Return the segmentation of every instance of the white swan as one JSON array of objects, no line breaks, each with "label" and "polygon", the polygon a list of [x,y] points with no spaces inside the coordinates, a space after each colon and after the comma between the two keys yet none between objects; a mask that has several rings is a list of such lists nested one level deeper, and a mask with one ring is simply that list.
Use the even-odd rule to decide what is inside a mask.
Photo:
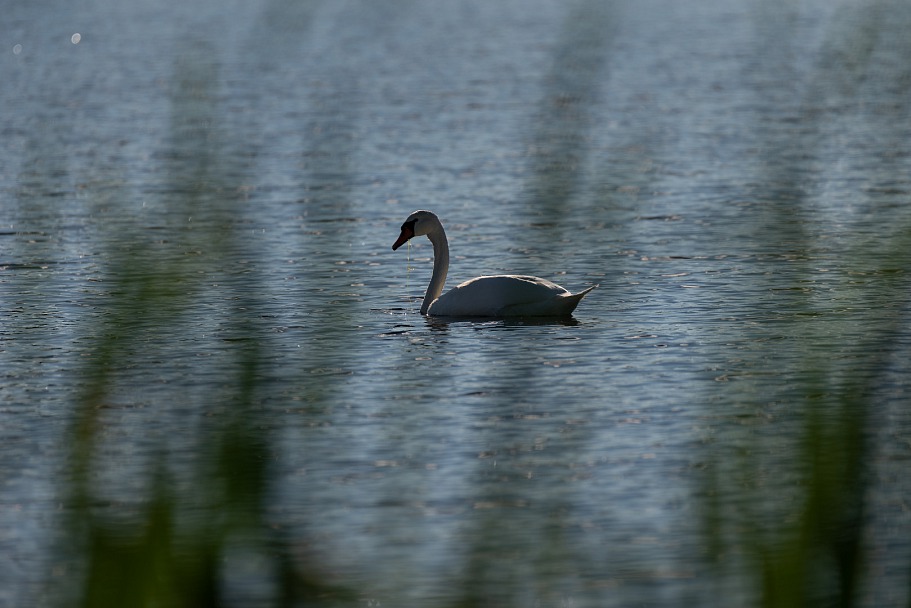
[{"label": "white swan", "polygon": [[431,211],[419,210],[411,214],[402,225],[400,235],[392,246],[393,251],[415,236],[426,235],[433,245],[434,255],[433,273],[420,310],[421,314],[436,316],[475,316],[494,317],[517,316],[569,316],[583,297],[597,285],[588,288],[575,294],[552,282],[538,277],[513,275],[480,276],[463,283],[441,296],[449,265],[449,247],[445,232],[439,218]]}]

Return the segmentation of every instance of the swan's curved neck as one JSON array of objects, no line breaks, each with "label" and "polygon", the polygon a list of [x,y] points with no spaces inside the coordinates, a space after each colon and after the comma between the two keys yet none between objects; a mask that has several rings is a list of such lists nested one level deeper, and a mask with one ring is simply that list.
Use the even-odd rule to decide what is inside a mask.
[{"label": "swan's curved neck", "polygon": [[448,241],[442,225],[438,225],[435,229],[426,235],[433,245],[434,254],[433,271],[430,283],[429,284],[420,310],[421,314],[426,314],[432,302],[438,298],[442,292],[447,277],[449,262],[449,252]]}]

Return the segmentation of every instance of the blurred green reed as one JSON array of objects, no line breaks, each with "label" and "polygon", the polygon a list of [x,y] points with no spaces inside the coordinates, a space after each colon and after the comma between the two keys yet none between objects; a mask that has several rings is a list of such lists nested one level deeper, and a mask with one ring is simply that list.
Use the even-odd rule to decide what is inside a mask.
[{"label": "blurred green reed", "polygon": [[[225,553],[241,551],[267,562],[270,586],[258,592],[271,605],[333,605],[340,600],[350,605],[351,592],[321,580],[306,557],[267,524],[264,513],[271,438],[256,409],[258,387],[263,373],[261,351],[263,340],[253,325],[259,311],[253,274],[245,275],[243,286],[227,280],[223,300],[227,313],[226,348],[230,350],[233,386],[223,386],[217,395],[229,395],[223,403],[180,404],[188,409],[218,407],[218,415],[208,418],[198,442],[197,470],[188,473],[192,483],[178,492],[164,452],[150,468],[144,494],[133,498],[138,507],[130,515],[112,514],[101,505],[94,472],[100,463],[99,445],[104,433],[104,416],[120,372],[167,327],[178,326],[185,315],[206,313],[195,309],[195,299],[211,279],[247,253],[236,227],[243,201],[239,169],[228,160],[229,142],[218,126],[218,74],[211,47],[194,42],[176,64],[171,101],[171,130],[161,218],[193,218],[192,227],[185,221],[166,242],[155,241],[145,228],[117,226],[118,231],[132,231],[130,247],[112,252],[105,314],[91,330],[97,339],[84,371],[84,384],[72,433],[72,450],[65,554],[74,555],[74,565],[60,583],[60,604],[99,607],[150,606],[197,607],[225,605],[224,585],[233,575],[225,570]],[[187,508],[201,510],[203,518],[186,517]],[[120,247],[126,240],[121,233],[115,238]]]},{"label": "blurred green reed", "polygon": [[[173,323],[192,311],[194,294],[202,288],[203,270],[216,272],[243,247],[232,222],[240,203],[236,173],[223,149],[231,144],[218,129],[217,67],[204,47],[194,48],[176,68],[173,98],[170,205],[200,220],[172,243],[153,246],[138,229],[134,247],[112,256],[119,259],[110,270],[111,297],[107,315],[100,320],[93,355],[86,364],[84,389],[73,429],[67,551],[77,556],[76,582],[67,577],[60,592],[62,606],[221,606],[225,553],[238,545],[270,562],[274,575],[268,595],[274,605],[364,605],[356,592],[325,579],[276,532],[268,531],[264,514],[270,439],[255,406],[262,369],[261,345],[254,328],[255,288],[236,292],[229,316],[234,331],[230,346],[235,368],[232,400],[198,443],[208,454],[201,458],[191,496],[177,495],[166,465],[154,466],[139,510],[128,522],[115,521],[97,506],[93,477],[102,420],[116,370],[157,327]],[[894,351],[896,334],[907,322],[904,312],[863,319],[869,341],[857,345],[857,362],[866,372],[842,379],[822,348],[807,348],[802,396],[789,405],[801,415],[798,458],[784,472],[754,458],[777,448],[768,436],[747,431],[731,439],[732,451],[712,444],[707,460],[703,507],[705,547],[721,575],[752,581],[762,606],[856,605],[862,592],[867,558],[862,540],[869,497],[870,425],[880,373]],[[568,23],[546,103],[532,141],[537,152],[530,191],[534,213],[557,217],[561,206],[577,191],[594,81],[602,75],[602,61],[613,31],[611,11],[592,1],[574,13],[582,23]],[[770,243],[782,234],[795,243],[805,239],[800,180],[806,168],[775,160],[795,147],[813,158],[813,127],[822,115],[809,111],[800,117],[810,133],[765,142],[767,182],[796,195],[785,204],[771,200],[768,224],[757,228],[757,237]],[[522,605],[490,579],[490,538],[509,528],[494,509],[476,516],[476,532],[467,537],[463,589],[452,590],[453,607]],[[911,227],[907,226],[870,256],[865,242],[849,253],[857,269],[877,277],[865,286],[906,303],[895,311],[906,311]],[[527,530],[510,532],[518,551],[537,546],[538,555],[524,555],[534,572],[556,571],[569,579],[580,558],[560,542],[562,504],[558,502],[537,531],[539,543],[520,543]],[[829,60],[846,60],[850,69],[825,71],[842,75],[844,82],[816,82],[815,93],[851,95],[862,79],[869,42],[864,36],[877,30],[865,21],[843,45],[832,39]],[[785,519],[768,516],[779,497],[767,495],[752,481],[761,475],[795,474],[794,510]],[[178,525],[180,507],[189,502],[220,515],[191,525]],[[813,312],[797,298],[786,314],[796,333],[804,334]],[[724,498],[743,487],[744,500],[729,505]],[[561,76],[575,70],[576,81],[568,89]],[[839,331],[853,336],[852,318]],[[749,395],[730,394],[731,402],[751,399]],[[809,346],[825,341],[809,332]],[[188,256],[187,248],[206,252],[202,257]],[[580,30],[586,48],[575,47]],[[478,492],[478,501],[498,500]],[[760,355],[775,360],[771,350]],[[906,117],[908,107],[895,110]]]},{"label": "blurred green reed", "polygon": [[[718,571],[750,582],[759,605],[772,608],[871,605],[869,529],[874,501],[871,466],[876,458],[875,434],[885,419],[880,398],[888,389],[890,367],[899,361],[911,300],[911,223],[900,215],[878,242],[853,240],[842,254],[844,279],[827,294],[827,303],[813,302],[803,291],[817,280],[811,250],[826,245],[814,241],[809,224],[814,221],[804,176],[812,174],[825,140],[821,135],[830,119],[824,108],[852,108],[869,119],[865,126],[879,146],[877,173],[868,175],[873,184],[878,175],[904,176],[906,169],[900,158],[907,154],[908,144],[892,131],[890,121],[864,111],[864,87],[886,83],[903,88],[905,103],[883,109],[894,121],[905,121],[911,113],[911,72],[907,65],[884,65],[874,55],[875,49],[911,48],[903,31],[911,22],[911,12],[890,2],[877,2],[868,7],[842,7],[824,41],[816,69],[806,86],[793,129],[773,134],[757,125],[760,178],[771,195],[762,201],[768,210],[764,222],[755,227],[755,239],[769,252],[777,248],[802,269],[803,277],[791,288],[794,298],[782,298],[782,324],[769,332],[792,338],[790,343],[775,339],[753,352],[752,371],[771,379],[779,374],[797,380],[799,389],[782,403],[775,415],[795,421],[798,434],[774,435],[748,425],[710,444],[703,511],[706,546]],[[777,10],[773,28],[766,29],[765,50],[788,44],[794,23],[787,24],[788,2],[766,5],[768,11]],[[751,403],[759,413],[769,405],[745,383],[733,382],[730,403]],[[782,495],[765,490],[762,478],[792,479],[792,493]],[[833,340],[852,352],[848,358],[834,359],[829,346]],[[801,361],[797,369],[782,369],[778,361]],[[797,455],[787,462],[775,458],[775,452]],[[739,493],[742,500],[725,502],[720,496]],[[874,217],[885,226],[885,208]]]},{"label": "blurred green reed", "polygon": [[[865,577],[869,575],[870,547],[866,545],[873,501],[871,465],[877,455],[871,440],[876,433],[875,424],[886,418],[877,407],[890,364],[894,364],[901,330],[907,326],[908,280],[903,272],[890,281],[893,268],[867,269],[885,280],[886,288],[896,297],[896,309],[883,315],[876,329],[856,347],[852,373],[844,374],[819,345],[831,338],[832,326],[806,336],[804,369],[789,371],[801,379],[801,393],[783,403],[781,417],[797,418],[799,434],[780,436],[767,434],[748,425],[711,444],[706,477],[703,512],[706,546],[719,572],[752,580],[759,605],[771,607],[826,606],[851,606],[864,604]],[[847,337],[870,331],[869,319],[848,320],[837,330]],[[783,494],[766,490],[763,479],[790,479],[794,486]],[[790,311],[792,331],[799,336],[807,333],[798,327],[809,322],[805,313]],[[897,242],[894,261],[908,255],[911,237]],[[796,455],[787,461],[774,458],[776,452]],[[740,501],[722,500],[734,492],[740,493]],[[758,401],[755,405],[758,412],[765,405]]]}]

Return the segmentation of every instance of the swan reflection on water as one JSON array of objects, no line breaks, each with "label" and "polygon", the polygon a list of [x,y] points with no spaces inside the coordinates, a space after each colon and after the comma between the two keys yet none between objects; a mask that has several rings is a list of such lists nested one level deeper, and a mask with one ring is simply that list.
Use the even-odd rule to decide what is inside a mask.
[{"label": "swan reflection on water", "polygon": [[[513,328],[539,326],[565,326],[570,327],[582,325],[574,316],[542,317],[490,317],[468,316],[449,316],[445,317],[425,316],[419,318],[426,327],[433,331],[448,331],[450,325],[457,324],[472,325],[475,329],[498,328]],[[401,318],[406,322],[397,323],[392,330],[382,333],[387,336],[406,334],[419,328],[418,318],[410,314],[409,309],[401,308],[393,308],[383,312]]]},{"label": "swan reflection on water", "polygon": [[427,316],[424,321],[430,329],[443,329],[454,323],[471,323],[478,328],[489,327],[511,328],[516,327],[557,325],[568,326],[577,326],[581,323],[572,316],[547,317],[436,317]]}]

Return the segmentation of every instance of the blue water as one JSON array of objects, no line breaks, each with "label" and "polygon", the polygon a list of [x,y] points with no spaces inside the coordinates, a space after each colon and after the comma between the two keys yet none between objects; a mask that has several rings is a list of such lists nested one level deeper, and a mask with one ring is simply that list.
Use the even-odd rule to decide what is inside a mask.
[{"label": "blue water", "polygon": [[[79,578],[79,560],[60,548],[72,473],[73,425],[106,342],[122,345],[110,363],[96,431],[90,488],[101,519],[127,523],[142,510],[156,466],[163,461],[179,494],[189,497],[218,428],[235,414],[247,363],[254,361],[251,415],[268,438],[264,518],[327,579],[358,591],[359,605],[445,606],[471,588],[495,606],[745,605],[757,601],[749,554],[733,533],[756,510],[761,522],[793,519],[799,510],[801,439],[808,406],[829,407],[855,383],[870,387],[866,585],[858,596],[864,606],[907,605],[911,520],[907,507],[909,458],[907,280],[911,139],[909,8],[900,2],[495,2],[109,2],[103,0],[8,6],[0,30],[0,316],[0,606],[46,605],[56,584]],[[433,255],[426,239],[392,253],[400,222],[417,208],[433,209],[445,222],[452,250],[450,285],[484,273],[536,274],[576,291],[598,283],[569,322],[433,320],[417,314]],[[266,557],[225,548],[223,589],[230,605],[269,605],[272,576]],[[713,566],[706,532],[707,487],[722,505],[724,558]],[[219,507],[186,501],[180,526],[217,516]]]}]

